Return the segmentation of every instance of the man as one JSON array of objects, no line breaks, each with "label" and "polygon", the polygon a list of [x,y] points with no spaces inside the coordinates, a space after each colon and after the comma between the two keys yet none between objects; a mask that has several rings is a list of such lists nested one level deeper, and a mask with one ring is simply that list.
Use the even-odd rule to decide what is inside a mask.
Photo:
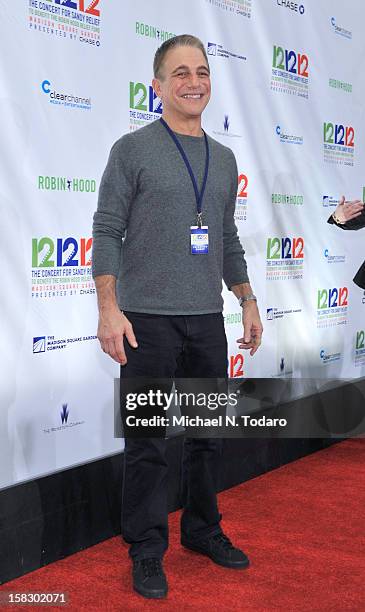
[{"label": "man", "polygon": [[[346,230],[357,230],[365,227],[365,211],[364,204],[361,200],[347,201],[345,200],[345,196],[342,196],[336,209],[327,221],[329,223]],[[354,283],[364,290],[365,288],[365,261],[364,261],[353,279]]]},{"label": "man", "polygon": [[[201,115],[209,101],[211,92],[209,64],[203,44],[193,36],[181,35],[164,42],[155,54],[153,87],[163,104],[162,119],[124,136],[113,145],[100,187],[98,209],[94,216],[93,245],[93,273],[97,291],[99,310],[98,336],[102,349],[121,365],[121,385],[126,377],[148,376],[172,379],[178,370],[184,377],[227,377],[227,344],[222,313],[222,278],[239,300],[243,308],[244,336],[238,340],[239,348],[246,349],[253,355],[261,343],[262,327],[255,297],[249,283],[244,256],[234,221],[234,211],[237,189],[237,168],[233,152],[206,135],[201,126]],[[161,598],[167,594],[167,583],[161,561],[168,545],[166,440],[162,438],[125,439],[122,514],[122,535],[130,545],[129,553],[133,560],[134,589],[144,597]],[[233,545],[221,529],[216,497],[216,463],[220,439],[185,439],[184,450],[184,507],[181,519],[181,542],[185,547],[204,554],[224,567],[245,568],[249,563],[245,554]]]}]

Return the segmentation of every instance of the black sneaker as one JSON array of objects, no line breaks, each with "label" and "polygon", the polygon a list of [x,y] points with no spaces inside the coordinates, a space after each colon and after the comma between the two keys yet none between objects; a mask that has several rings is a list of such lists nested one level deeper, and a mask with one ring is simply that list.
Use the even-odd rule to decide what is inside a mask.
[{"label": "black sneaker", "polygon": [[230,568],[243,569],[249,567],[249,560],[243,551],[233,546],[228,537],[223,533],[219,533],[212,536],[207,537],[194,542],[189,541],[183,537],[181,539],[181,544],[186,548],[198,552],[207,556],[216,563],[222,566]]},{"label": "black sneaker", "polygon": [[166,596],[168,588],[167,583],[166,576],[163,570],[161,559],[152,557],[139,560],[135,560],[133,564],[133,587],[136,592],[147,598],[162,598]]}]

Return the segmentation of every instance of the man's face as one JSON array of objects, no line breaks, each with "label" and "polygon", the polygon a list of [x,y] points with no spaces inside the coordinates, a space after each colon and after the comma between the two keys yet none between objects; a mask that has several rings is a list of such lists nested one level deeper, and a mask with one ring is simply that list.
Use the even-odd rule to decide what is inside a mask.
[{"label": "man's face", "polygon": [[157,95],[162,100],[164,109],[168,112],[187,119],[200,116],[208,103],[210,98],[211,89],[210,74],[208,66],[201,50],[190,46],[179,46],[168,51],[161,67],[161,74],[159,79],[154,79],[152,84]]}]

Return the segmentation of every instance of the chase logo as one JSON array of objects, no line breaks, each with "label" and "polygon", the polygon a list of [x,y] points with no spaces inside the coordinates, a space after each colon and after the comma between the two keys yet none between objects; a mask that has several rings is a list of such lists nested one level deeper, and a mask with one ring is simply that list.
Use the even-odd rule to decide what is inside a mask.
[{"label": "chase logo", "polygon": [[73,109],[87,110],[91,110],[92,107],[91,102],[91,98],[81,97],[71,94],[63,92],[58,92],[52,88],[51,82],[46,79],[41,83],[41,89],[43,93],[49,96],[49,101],[51,104],[58,105]]},{"label": "chase logo", "polygon": [[325,352],[323,348],[320,352],[320,356],[322,360],[323,360],[325,356]]},{"label": "chase logo", "polygon": [[208,42],[207,50],[207,54],[210,55],[216,55],[217,45],[214,43],[212,43]]},{"label": "chase logo", "polygon": [[67,423],[69,414],[68,406],[67,403],[62,405],[62,409],[60,415],[62,424],[63,424]]},{"label": "chase logo", "polygon": [[267,309],[267,320],[273,320],[274,316],[273,315],[273,310],[274,309],[271,308]]},{"label": "chase logo", "polygon": [[45,352],[46,341],[45,336],[41,337],[34,337],[33,340],[33,354],[37,353],[41,353]]},{"label": "chase logo", "polygon": [[297,13],[299,12],[302,16],[304,14],[305,10],[305,8],[303,4],[302,4],[298,6],[298,3],[295,2],[291,0],[277,0],[277,5],[283,7],[287,8]]},{"label": "chase logo", "polygon": [[227,132],[228,132],[229,128],[229,119],[228,115],[225,115],[224,120],[224,131]]}]

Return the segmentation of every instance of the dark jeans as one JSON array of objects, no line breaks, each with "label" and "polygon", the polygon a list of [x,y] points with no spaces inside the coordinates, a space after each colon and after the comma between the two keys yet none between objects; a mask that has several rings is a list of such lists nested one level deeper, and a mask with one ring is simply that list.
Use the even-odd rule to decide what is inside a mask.
[{"label": "dark jeans", "polygon": [[[139,347],[134,350],[124,341],[128,363],[121,367],[121,390],[123,386],[123,378],[141,376],[167,378],[179,377],[192,378],[225,378],[227,374],[227,344],[222,313],[202,315],[176,316],[155,315],[124,312],[132,324]],[[126,542],[130,543],[129,555],[136,560],[152,556],[162,557],[168,546],[167,473],[166,438],[125,438],[122,504],[122,534]],[[181,500],[183,507],[181,522],[181,534],[190,540],[195,540],[221,532],[220,524],[221,516],[218,511],[216,495],[217,462],[221,447],[221,440],[217,438],[185,438],[184,443]],[[122,420],[125,416],[125,407],[121,402]]]}]

